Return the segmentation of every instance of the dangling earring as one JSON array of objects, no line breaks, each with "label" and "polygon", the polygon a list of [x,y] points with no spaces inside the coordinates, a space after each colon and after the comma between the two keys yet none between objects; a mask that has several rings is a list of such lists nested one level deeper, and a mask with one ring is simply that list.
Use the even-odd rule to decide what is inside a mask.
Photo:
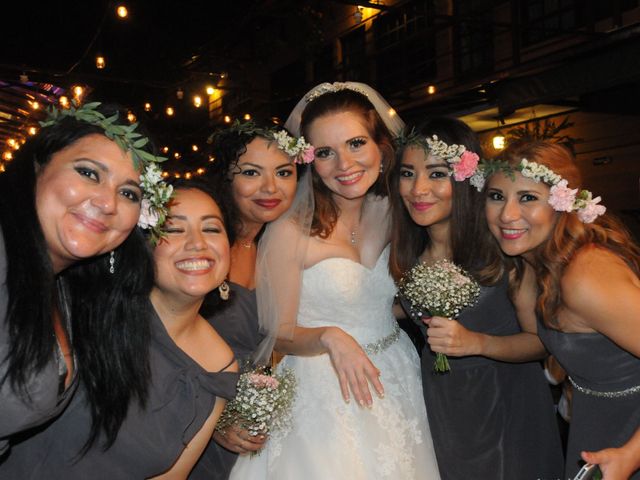
[{"label": "dangling earring", "polygon": [[221,285],[218,287],[220,298],[224,301],[228,300],[229,298],[229,294],[230,288],[226,281],[223,281]]},{"label": "dangling earring", "polygon": [[115,272],[115,255],[114,251],[112,251],[110,252],[109,263],[109,270],[110,274],[114,274]]},{"label": "dangling earring", "polygon": [[381,159],[381,161],[379,171],[379,172],[381,175],[384,171],[384,165],[382,161]]}]

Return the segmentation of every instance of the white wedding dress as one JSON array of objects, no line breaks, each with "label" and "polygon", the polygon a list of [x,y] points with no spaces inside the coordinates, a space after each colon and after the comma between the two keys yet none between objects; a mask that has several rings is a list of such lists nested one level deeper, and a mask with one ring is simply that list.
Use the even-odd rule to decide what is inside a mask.
[{"label": "white wedding dress", "polygon": [[348,404],[343,401],[337,377],[327,353],[311,357],[285,356],[277,368],[292,368],[297,378],[297,390],[290,429],[274,432],[259,455],[239,457],[230,479],[241,480],[269,479],[274,480],[372,480],[385,479],[408,480],[415,479],[440,480],[422,393],[419,359],[414,347],[405,333],[398,328],[392,313],[392,304],[396,290],[387,268],[389,250],[387,246],[372,270],[347,258],[327,258],[304,271],[298,321],[299,326],[312,327],[333,325],[342,328],[364,346],[374,364],[381,372],[380,378],[385,390],[384,399],[373,393],[373,408],[361,407],[353,400]]}]

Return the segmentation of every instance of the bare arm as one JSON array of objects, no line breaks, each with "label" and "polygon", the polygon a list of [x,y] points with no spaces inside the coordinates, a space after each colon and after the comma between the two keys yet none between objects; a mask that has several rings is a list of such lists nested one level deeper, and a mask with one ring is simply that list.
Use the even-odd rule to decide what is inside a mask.
[{"label": "bare arm", "polygon": [[[581,250],[569,266],[561,282],[564,305],[573,328],[592,330],[599,332],[636,357],[640,357],[640,281],[622,260],[610,252],[599,248],[592,247]],[[599,465],[604,475],[604,480],[625,480],[640,468],[640,428],[621,448],[609,448],[594,452],[582,452],[583,459]]]},{"label": "bare arm", "polygon": [[440,317],[434,317],[424,320],[428,327],[427,332],[429,345],[433,351],[456,357],[478,355],[497,360],[511,362],[525,362],[540,359],[546,357],[546,352],[537,334],[535,311],[535,279],[532,271],[525,272],[525,276],[515,299],[515,306],[522,332],[516,334],[504,336],[495,336],[469,330],[456,321]]}]

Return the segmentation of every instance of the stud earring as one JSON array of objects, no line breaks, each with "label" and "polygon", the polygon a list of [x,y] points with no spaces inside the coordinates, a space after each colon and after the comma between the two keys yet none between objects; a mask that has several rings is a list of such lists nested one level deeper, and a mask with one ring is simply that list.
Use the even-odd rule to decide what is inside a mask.
[{"label": "stud earring", "polygon": [[230,288],[226,281],[223,281],[221,285],[218,287],[220,298],[224,301],[228,300],[229,298],[229,294]]},{"label": "stud earring", "polygon": [[115,255],[114,251],[112,251],[110,252],[109,263],[109,270],[110,274],[114,274],[115,272]]}]

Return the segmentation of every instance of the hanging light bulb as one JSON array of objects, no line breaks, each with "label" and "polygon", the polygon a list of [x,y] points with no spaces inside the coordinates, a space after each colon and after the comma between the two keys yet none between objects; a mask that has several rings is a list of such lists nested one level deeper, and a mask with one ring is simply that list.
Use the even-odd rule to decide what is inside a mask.
[{"label": "hanging light bulb", "polygon": [[63,96],[60,97],[59,100],[60,105],[64,108],[68,108],[69,106],[69,101],[68,97],[63,95]]},{"label": "hanging light bulb", "polygon": [[195,95],[193,98],[193,100],[194,106],[198,108],[201,107],[202,103],[202,99],[199,95]]},{"label": "hanging light bulb", "polygon": [[432,95],[436,93],[436,86],[432,84],[427,86],[427,93],[430,95]]},{"label": "hanging light bulb", "polygon": [[191,179],[192,177],[192,173],[190,172],[186,172],[185,175],[185,179]]},{"label": "hanging light bulb", "polygon": [[128,119],[130,123],[134,123],[136,120],[137,119],[135,114],[133,112],[129,111],[127,115],[127,119]]},{"label": "hanging light bulb", "polygon": [[30,101],[32,102],[29,102],[33,110],[37,110],[41,107],[40,106],[39,102],[35,101]]},{"label": "hanging light bulb", "polygon": [[227,123],[231,123],[231,117],[229,115],[225,115],[224,118],[224,122]]},{"label": "hanging light bulb", "polygon": [[174,107],[168,106],[165,111],[167,116],[173,116],[175,112],[173,108]]},{"label": "hanging light bulb", "polygon": [[5,151],[2,156],[3,160],[7,161],[11,161],[13,159],[13,155],[12,152],[8,151]]},{"label": "hanging light bulb", "polygon": [[147,112],[151,111],[152,108],[151,103],[147,102],[144,105],[144,110]]},{"label": "hanging light bulb", "polygon": [[128,15],[128,9],[123,5],[119,5],[118,7],[117,5],[116,12],[117,16],[123,19],[127,17]]},{"label": "hanging light bulb", "polygon": [[176,91],[176,96],[178,100],[182,100],[184,97],[184,91],[183,89],[179,87]]},{"label": "hanging light bulb", "polygon": [[192,151],[197,152],[199,149],[198,145],[194,144],[192,146]]},{"label": "hanging light bulb", "polygon": [[168,146],[164,146],[162,149],[162,152],[166,154],[167,153],[169,152],[169,148]]},{"label": "hanging light bulb", "polygon": [[212,86],[207,86],[206,89],[206,93],[209,95],[213,95],[215,92],[215,88]]},{"label": "hanging light bulb", "polygon": [[198,175],[202,175],[204,174],[206,170],[203,168],[201,167],[197,169],[196,172]]},{"label": "hanging light bulb", "polygon": [[96,57],[96,68],[99,69],[104,69],[106,65],[106,61],[104,56],[99,55],[97,56]]},{"label": "hanging light bulb", "polygon": [[28,134],[31,135],[35,135],[37,132],[37,128],[34,126],[32,126],[28,128]]},{"label": "hanging light bulb", "polygon": [[245,113],[243,117],[245,121],[251,120],[251,115],[249,113]]},{"label": "hanging light bulb", "polygon": [[499,130],[493,138],[492,137],[492,142],[494,149],[499,150],[505,149],[506,141],[504,136]]}]

